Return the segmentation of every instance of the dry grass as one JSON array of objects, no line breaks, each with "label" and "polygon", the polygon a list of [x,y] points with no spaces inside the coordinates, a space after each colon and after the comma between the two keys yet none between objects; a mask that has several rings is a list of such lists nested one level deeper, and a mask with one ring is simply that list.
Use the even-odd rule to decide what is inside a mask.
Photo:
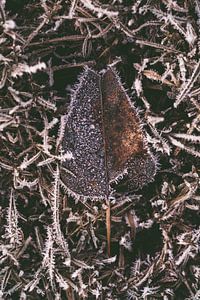
[{"label": "dry grass", "polygon": [[[164,0],[112,1],[73,0],[68,1],[21,1],[9,0],[0,2],[0,104],[0,196],[1,214],[0,275],[0,299],[108,299],[150,299],[199,299],[200,278],[199,255],[199,211],[200,127],[199,80],[200,68],[199,55],[200,5],[199,0],[169,1]],[[69,92],[85,65],[91,66],[98,70],[105,68],[110,63],[115,63],[118,71],[143,119],[149,145],[158,158],[160,167],[154,181],[139,191],[128,192],[124,184],[119,184],[111,202],[111,257],[107,257],[106,242],[106,206],[100,201],[77,201],[65,193],[60,180],[60,166],[64,158],[59,151],[58,133],[62,114],[67,111],[70,101]]]}]

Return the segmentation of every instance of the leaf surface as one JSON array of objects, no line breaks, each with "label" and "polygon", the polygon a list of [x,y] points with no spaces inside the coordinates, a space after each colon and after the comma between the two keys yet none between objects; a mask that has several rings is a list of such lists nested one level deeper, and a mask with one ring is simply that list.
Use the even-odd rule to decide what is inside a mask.
[{"label": "leaf surface", "polygon": [[136,110],[132,104],[121,83],[119,78],[113,69],[109,68],[105,71],[99,73],[87,68],[80,77],[79,84],[76,85],[73,93],[69,112],[66,117],[65,126],[62,142],[62,149],[64,153],[71,152],[71,159],[65,161],[62,165],[62,180],[71,193],[77,196],[83,196],[93,198],[108,198],[111,190],[110,187],[111,182],[118,180],[125,173],[130,187],[134,189],[138,189],[152,180],[156,171],[156,165],[154,157],[150,152],[146,143],[140,120]]}]

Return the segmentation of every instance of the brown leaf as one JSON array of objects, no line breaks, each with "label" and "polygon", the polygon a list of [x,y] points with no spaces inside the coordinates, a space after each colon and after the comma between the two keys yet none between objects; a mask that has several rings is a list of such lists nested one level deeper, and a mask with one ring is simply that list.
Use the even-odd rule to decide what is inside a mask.
[{"label": "brown leaf", "polygon": [[149,151],[138,115],[123,87],[117,75],[113,69],[109,67],[106,71],[98,73],[89,68],[86,68],[80,78],[79,84],[75,86],[72,96],[71,106],[68,114],[65,120],[65,127],[62,140],[62,149],[64,153],[69,153],[71,158],[63,162],[62,167],[62,179],[69,191],[76,196],[83,196],[93,198],[108,198],[111,191],[110,184],[117,181],[125,175],[130,187],[134,189],[138,189],[152,180],[156,172],[156,163],[154,157]]}]

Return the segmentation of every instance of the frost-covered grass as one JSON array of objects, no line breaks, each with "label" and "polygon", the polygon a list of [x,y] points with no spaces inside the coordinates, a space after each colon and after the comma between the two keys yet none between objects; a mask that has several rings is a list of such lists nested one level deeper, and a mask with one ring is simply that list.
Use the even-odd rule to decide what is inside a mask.
[{"label": "frost-covered grass", "polygon": [[[200,5],[199,0],[181,1],[150,0],[126,1],[119,0],[111,1],[72,0],[62,1],[20,1],[9,0],[0,2],[0,213],[0,299],[117,299],[199,299],[200,279],[199,254],[199,209],[200,129],[199,80],[200,68],[199,55]],[[124,182],[119,183],[111,199],[111,257],[107,256],[106,235],[106,206],[104,201],[78,200],[66,193],[60,175],[60,166],[65,159],[69,159],[70,153],[60,153],[60,136],[59,129],[70,104],[70,92],[84,66],[90,66],[99,72],[110,64],[114,64],[144,124],[145,133],[149,146],[159,162],[159,169],[154,181],[137,192],[128,190]]]}]

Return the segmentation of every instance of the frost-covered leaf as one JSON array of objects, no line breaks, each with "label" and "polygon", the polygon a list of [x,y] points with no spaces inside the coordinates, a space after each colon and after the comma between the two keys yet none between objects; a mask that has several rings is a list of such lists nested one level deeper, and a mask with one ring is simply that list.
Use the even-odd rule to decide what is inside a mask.
[{"label": "frost-covered leaf", "polygon": [[113,69],[109,67],[106,71],[98,73],[88,68],[84,72],[80,78],[80,83],[76,86],[72,95],[71,107],[65,121],[65,128],[62,136],[62,149],[63,153],[72,152],[72,159],[67,159],[62,165],[62,179],[69,190],[77,195],[81,195],[94,198],[100,198],[108,197],[110,193],[110,184],[119,180],[126,174],[127,180],[131,188],[136,189],[140,188],[152,180],[156,171],[156,165],[155,160],[148,148],[137,112],[125,91],[117,75]]}]

